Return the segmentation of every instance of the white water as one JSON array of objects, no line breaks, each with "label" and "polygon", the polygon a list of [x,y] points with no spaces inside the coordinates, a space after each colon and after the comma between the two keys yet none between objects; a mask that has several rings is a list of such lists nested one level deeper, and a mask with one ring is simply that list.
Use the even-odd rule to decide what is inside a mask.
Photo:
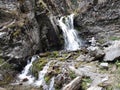
[{"label": "white water", "polygon": [[35,81],[34,86],[39,87],[42,85],[44,89],[45,90],[48,88],[45,82],[44,78],[46,73],[47,73],[49,66],[51,62],[49,62],[45,65],[47,66],[44,66],[43,70],[39,72],[39,76],[37,81]]},{"label": "white water", "polygon": [[75,50],[80,49],[81,44],[81,40],[79,39],[77,31],[74,29],[74,23],[73,18],[74,20],[74,14],[72,14],[66,17],[61,17],[60,20],[58,20],[59,25],[63,32],[65,43],[65,49],[68,50],[74,51]]},{"label": "white water", "polygon": [[30,74],[29,74],[31,66],[32,68],[32,63],[38,58],[35,56],[33,56],[30,63],[29,61],[28,64],[27,64],[22,72],[18,77],[20,80],[20,81],[24,81],[22,80],[26,79],[29,80],[25,83],[30,84],[32,84],[34,82],[35,78]]},{"label": "white water", "polygon": [[54,85],[54,79],[56,78],[52,77],[49,88],[49,90],[55,90]]}]

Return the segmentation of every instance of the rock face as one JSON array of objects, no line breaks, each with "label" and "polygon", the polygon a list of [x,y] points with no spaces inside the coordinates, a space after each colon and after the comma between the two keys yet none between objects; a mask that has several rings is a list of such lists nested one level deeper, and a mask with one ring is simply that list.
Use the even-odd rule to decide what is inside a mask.
[{"label": "rock face", "polygon": [[47,13],[41,13],[43,9],[42,10],[42,6],[41,9],[39,12],[42,14],[37,14],[37,9],[36,11],[34,9],[38,7],[34,5],[36,4],[36,2],[29,0],[19,0],[21,1],[13,0],[1,0],[0,3],[0,41],[1,56],[10,58],[19,59],[17,62],[24,60],[27,57],[35,54],[39,52],[50,50],[51,50],[52,47],[53,49],[60,45],[58,42],[59,42],[58,37],[56,34],[49,18],[46,14]]},{"label": "rock face", "polygon": [[61,49],[62,46],[64,42],[63,41],[62,32],[57,24],[57,20],[60,16],[67,15],[73,13],[75,13],[75,18],[74,23],[75,21],[75,27],[79,32],[80,37],[81,37],[85,40],[87,40],[92,37],[94,36],[100,43],[102,43],[106,41],[116,39],[120,39],[119,35],[120,35],[119,31],[120,25],[120,1],[118,0],[110,0],[112,1],[106,0],[34,0],[1,0],[0,3],[0,45],[1,53],[0,55],[4,57],[9,57],[22,60],[25,58],[35,54],[39,52],[43,52],[45,51],[52,50]]},{"label": "rock face", "polygon": [[92,4],[91,4],[89,9],[81,14],[78,14],[78,15],[75,20],[76,29],[78,27],[80,27],[80,29],[78,28],[80,31],[80,33],[85,39],[90,37],[93,36],[101,43],[103,43],[105,41],[117,39],[119,39],[120,32],[119,34],[120,28],[119,30],[120,26],[120,5],[119,7],[120,1],[118,0],[110,0],[112,1],[106,0],[94,0]]},{"label": "rock face", "polygon": [[[37,51],[35,50],[39,50],[39,40],[40,42],[39,33],[39,27],[37,22],[35,18],[34,17],[34,12],[31,10],[35,7],[31,6],[30,6],[32,2],[29,2],[27,1],[22,4],[28,4],[26,8],[22,7],[22,6],[21,2],[13,1],[8,1],[4,0],[0,2],[1,10],[1,14],[0,12],[1,20],[0,18],[1,27],[0,31],[7,33],[3,36],[2,37],[4,38],[0,38],[0,47],[2,51],[2,54],[0,54],[4,57],[9,57],[18,59],[22,58],[26,58],[25,57],[33,54]],[[24,9],[28,9],[28,11],[26,13]],[[2,6],[3,4],[5,7],[5,8]],[[19,6],[19,10],[18,8]],[[11,8],[12,7],[14,8]]]}]

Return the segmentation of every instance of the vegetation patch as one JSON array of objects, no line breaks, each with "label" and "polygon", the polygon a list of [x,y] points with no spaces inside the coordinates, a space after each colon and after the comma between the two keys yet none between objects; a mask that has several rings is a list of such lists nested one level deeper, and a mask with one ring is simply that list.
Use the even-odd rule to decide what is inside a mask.
[{"label": "vegetation patch", "polygon": [[37,61],[36,61],[33,63],[32,72],[35,76],[36,77],[38,77],[38,72],[42,70],[45,65],[47,64],[48,60],[45,58],[41,58]]},{"label": "vegetation patch", "polygon": [[87,90],[88,87],[92,81],[90,78],[91,77],[84,77],[82,80],[82,85],[81,83],[82,90]]}]

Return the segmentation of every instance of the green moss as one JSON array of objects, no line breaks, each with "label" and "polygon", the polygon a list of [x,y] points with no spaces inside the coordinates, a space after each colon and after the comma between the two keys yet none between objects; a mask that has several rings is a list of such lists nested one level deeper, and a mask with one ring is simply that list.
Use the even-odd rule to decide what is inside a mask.
[{"label": "green moss", "polygon": [[51,77],[52,76],[45,76],[45,78],[44,78],[47,84],[48,82],[49,84]]},{"label": "green moss", "polygon": [[108,86],[107,88],[106,86],[106,90],[114,90],[112,86]]},{"label": "green moss", "polygon": [[58,58],[59,61],[63,61],[67,60],[63,57]]},{"label": "green moss", "polygon": [[47,84],[50,80],[50,77],[48,76],[47,77],[46,75],[45,80]]},{"label": "green moss", "polygon": [[76,76],[74,72],[70,71],[69,74],[70,78],[72,79],[76,78]]},{"label": "green moss", "polygon": [[108,39],[115,41],[116,40],[120,40],[120,37],[117,37],[113,36],[115,37],[111,37]]},{"label": "green moss", "polygon": [[115,64],[119,67],[120,67],[120,61],[118,60],[116,60]]},{"label": "green moss", "polygon": [[32,72],[35,76],[36,77],[38,77],[38,72],[42,70],[45,65],[47,64],[48,60],[45,58],[39,58],[41,59],[33,63]]},{"label": "green moss", "polygon": [[92,80],[88,77],[84,77],[82,80],[82,85],[81,83],[82,90],[87,90],[88,86],[88,84],[92,82]]},{"label": "green moss", "polygon": [[18,36],[20,34],[20,30],[16,30],[13,34],[14,37]]},{"label": "green moss", "polygon": [[51,52],[50,58],[51,57],[55,57],[53,58],[59,57],[59,52],[58,51],[55,51]]}]

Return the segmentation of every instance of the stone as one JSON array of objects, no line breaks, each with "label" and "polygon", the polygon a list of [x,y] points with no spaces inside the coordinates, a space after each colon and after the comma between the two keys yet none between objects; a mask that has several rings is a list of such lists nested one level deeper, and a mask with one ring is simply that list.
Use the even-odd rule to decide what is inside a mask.
[{"label": "stone", "polygon": [[104,59],[104,61],[112,61],[118,59],[120,56],[120,41],[113,41],[112,45],[111,45],[108,47],[104,49],[105,54]]},{"label": "stone", "polygon": [[79,57],[78,56],[76,60],[79,61],[92,61],[96,58],[89,56],[91,55],[85,54],[83,55],[82,53]]},{"label": "stone", "polygon": [[28,80],[28,78],[25,78],[21,81],[23,82],[27,82]]},{"label": "stone", "polygon": [[102,60],[100,59],[104,57],[104,51],[97,46],[93,47],[95,46],[91,46],[86,49],[88,49],[88,53],[84,54],[80,54],[79,58],[78,56],[76,60],[79,61],[89,61],[98,60]]}]

